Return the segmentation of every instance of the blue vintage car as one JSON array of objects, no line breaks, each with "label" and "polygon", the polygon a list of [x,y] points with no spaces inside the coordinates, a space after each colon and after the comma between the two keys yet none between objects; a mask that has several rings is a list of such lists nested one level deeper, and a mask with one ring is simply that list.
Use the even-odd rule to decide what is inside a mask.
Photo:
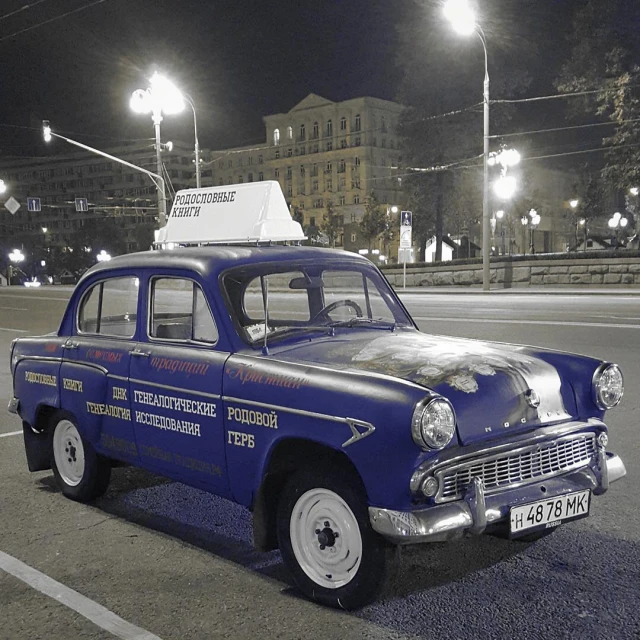
[{"label": "blue vintage car", "polygon": [[[373,600],[393,566],[398,545],[448,540],[468,534],[496,533],[530,540],[553,531],[557,526],[589,514],[593,499],[626,473],[621,459],[608,451],[604,412],[618,404],[624,389],[619,367],[587,357],[528,347],[435,336],[420,332],[384,277],[367,259],[340,250],[263,244],[265,229],[295,223],[262,221],[250,244],[237,229],[220,245],[156,250],[119,257],[91,268],[78,283],[56,334],[15,340],[10,354],[15,393],[9,407],[22,418],[29,470],[52,469],[62,493],[75,500],[89,501],[105,493],[114,463],[135,465],[238,502],[253,511],[255,545],[264,550],[279,547],[299,589],[310,598],[333,607],[353,608]],[[183,211],[221,204],[206,197],[225,188],[199,189],[180,202]],[[240,184],[234,201],[242,203]]]}]

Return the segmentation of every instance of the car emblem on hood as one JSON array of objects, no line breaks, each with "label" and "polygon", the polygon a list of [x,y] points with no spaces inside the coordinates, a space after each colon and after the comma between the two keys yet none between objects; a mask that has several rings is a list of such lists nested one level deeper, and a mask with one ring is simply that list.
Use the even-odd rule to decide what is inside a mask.
[{"label": "car emblem on hood", "polygon": [[540,403],[540,398],[538,394],[534,389],[530,388],[524,394],[528,404],[533,408],[539,407]]}]

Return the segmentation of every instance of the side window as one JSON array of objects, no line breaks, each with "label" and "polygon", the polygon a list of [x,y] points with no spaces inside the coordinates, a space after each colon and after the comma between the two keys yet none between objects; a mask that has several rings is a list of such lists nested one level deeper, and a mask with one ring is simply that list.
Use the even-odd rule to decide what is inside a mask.
[{"label": "side window", "polygon": [[130,338],[134,336],[136,327],[139,280],[135,277],[111,278],[110,279],[97,284],[86,294],[81,303],[78,319],[78,332]]},{"label": "side window", "polygon": [[204,342],[215,343],[218,339],[218,332],[205,297],[199,286],[191,280],[180,278],[158,278],[152,281],[152,296],[149,335],[154,338],[183,341],[194,340]]}]

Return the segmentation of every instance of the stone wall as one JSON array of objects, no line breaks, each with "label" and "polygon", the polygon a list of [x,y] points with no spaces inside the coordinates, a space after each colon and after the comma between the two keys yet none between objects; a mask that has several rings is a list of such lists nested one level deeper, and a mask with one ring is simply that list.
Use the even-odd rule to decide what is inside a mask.
[{"label": "stone wall", "polygon": [[[548,285],[555,286],[566,286],[623,287],[640,285],[640,258],[618,257],[598,260],[590,259],[569,258],[565,260],[539,260],[511,262],[491,262],[491,283],[497,288],[506,288]],[[407,266],[406,275],[406,285],[410,287],[465,286],[482,285],[482,263],[471,265]],[[403,268],[384,268],[384,273],[394,287],[403,285]]]}]

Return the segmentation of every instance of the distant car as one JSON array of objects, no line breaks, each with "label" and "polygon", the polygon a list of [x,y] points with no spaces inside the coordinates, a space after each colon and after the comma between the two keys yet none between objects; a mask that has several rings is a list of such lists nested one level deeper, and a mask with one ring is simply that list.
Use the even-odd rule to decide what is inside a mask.
[{"label": "distant car", "polygon": [[[10,354],[15,393],[9,408],[22,417],[29,470],[52,469],[62,493],[75,500],[89,501],[105,493],[114,461],[130,463],[240,503],[253,511],[255,545],[264,550],[279,547],[298,587],[309,598],[333,607],[356,608],[374,599],[394,562],[396,545],[449,540],[467,534],[495,533],[534,539],[569,521],[589,515],[593,499],[626,473],[621,459],[608,451],[604,412],[618,404],[623,394],[623,377],[617,365],[555,351],[430,335],[420,332],[379,270],[364,257],[337,250],[295,246],[264,246],[265,238],[300,239],[302,230],[290,218],[282,197],[271,182],[179,192],[160,244],[181,243],[197,228],[200,243],[221,236],[227,244],[153,251],[119,257],[93,267],[80,279],[56,334],[15,340]],[[246,230],[238,219],[259,209],[263,218]],[[207,232],[209,217],[218,219],[220,233]],[[268,212],[278,204],[279,220]]]}]

